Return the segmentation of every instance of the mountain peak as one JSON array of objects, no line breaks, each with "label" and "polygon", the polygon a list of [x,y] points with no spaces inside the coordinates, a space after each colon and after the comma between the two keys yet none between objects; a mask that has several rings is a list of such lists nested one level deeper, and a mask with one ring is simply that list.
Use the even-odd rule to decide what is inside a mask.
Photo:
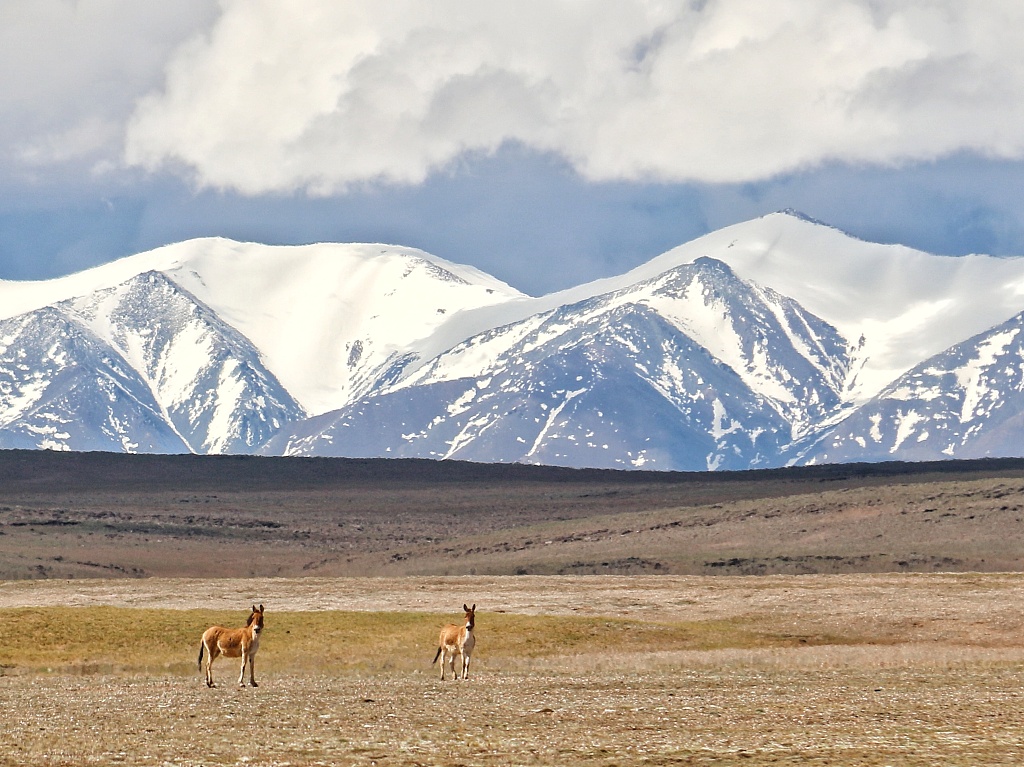
[{"label": "mountain peak", "polygon": [[836,232],[847,238],[863,242],[868,242],[840,227],[822,220],[813,217],[799,210],[792,208],[785,208],[761,217],[761,220],[786,219],[791,219],[796,221]]},{"label": "mountain peak", "polygon": [[818,219],[816,219],[794,208],[785,208],[768,215],[782,215],[798,219],[799,220],[817,225],[834,227]]}]

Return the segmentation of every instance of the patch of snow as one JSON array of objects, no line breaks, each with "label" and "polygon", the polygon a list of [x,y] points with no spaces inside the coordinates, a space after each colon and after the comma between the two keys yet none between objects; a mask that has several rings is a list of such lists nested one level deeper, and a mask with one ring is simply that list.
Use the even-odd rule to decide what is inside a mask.
[{"label": "patch of snow", "polygon": [[1019,332],[1019,328],[1012,328],[1002,333],[994,335],[978,347],[978,356],[954,371],[958,383],[965,393],[960,414],[960,423],[967,423],[979,415],[978,406],[988,393],[983,381],[988,368],[992,366],[1000,356],[1004,354],[1007,346],[1012,342]]},{"label": "patch of snow", "polygon": [[896,434],[894,442],[890,449],[890,453],[895,453],[907,438],[913,435],[916,425],[921,422],[927,420],[921,415],[912,409],[905,413],[899,411],[896,417]]}]

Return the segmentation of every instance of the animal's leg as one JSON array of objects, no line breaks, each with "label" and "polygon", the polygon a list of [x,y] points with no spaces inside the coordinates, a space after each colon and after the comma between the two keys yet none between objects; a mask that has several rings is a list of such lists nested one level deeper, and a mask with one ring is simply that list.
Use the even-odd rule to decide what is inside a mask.
[{"label": "animal's leg", "polygon": [[214,654],[209,651],[206,666],[206,682],[208,687],[215,687],[212,672],[212,666],[214,659]]},{"label": "animal's leg", "polygon": [[446,677],[445,675],[446,673],[447,653],[442,646],[440,660],[441,676],[441,680],[444,681]]},{"label": "animal's leg", "polygon": [[470,663],[470,655],[463,653],[462,657],[463,665],[463,672],[462,676],[463,680],[467,680]]},{"label": "animal's leg", "polygon": [[255,656],[250,654],[249,658],[249,662],[250,682],[252,687],[258,687],[254,674],[254,668]]},{"label": "animal's leg", "polygon": [[245,686],[244,679],[247,664],[249,657],[247,653],[243,651],[241,655],[241,664],[239,680],[239,686],[243,687]]},{"label": "animal's leg", "polygon": [[[452,653],[453,676],[457,681],[460,677],[460,672],[463,666],[463,657],[461,651],[457,651]],[[458,667],[455,664],[456,653],[458,653],[459,661]]]}]

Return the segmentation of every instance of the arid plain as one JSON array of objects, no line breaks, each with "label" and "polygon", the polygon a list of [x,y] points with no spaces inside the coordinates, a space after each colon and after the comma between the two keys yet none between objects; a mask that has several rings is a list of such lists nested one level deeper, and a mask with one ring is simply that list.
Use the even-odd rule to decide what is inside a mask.
[{"label": "arid plain", "polygon": [[[1024,765],[1024,461],[834,467],[725,475],[667,475],[401,462],[35,454],[0,453],[0,764],[165,764]],[[267,626],[257,665],[260,688],[237,689],[237,661],[217,661],[218,688],[207,690],[195,665],[199,634],[212,620],[239,626],[253,601],[267,605]],[[478,604],[478,644],[469,681],[442,684],[430,663],[441,623],[459,619],[463,601]]]}]

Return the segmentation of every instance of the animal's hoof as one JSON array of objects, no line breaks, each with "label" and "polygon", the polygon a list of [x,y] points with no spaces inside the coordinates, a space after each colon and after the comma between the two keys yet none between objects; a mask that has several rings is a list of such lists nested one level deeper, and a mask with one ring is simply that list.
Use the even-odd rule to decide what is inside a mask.
[{"label": "animal's hoof", "polygon": [[258,687],[258,684],[254,681],[252,681],[251,684],[252,687]]}]

